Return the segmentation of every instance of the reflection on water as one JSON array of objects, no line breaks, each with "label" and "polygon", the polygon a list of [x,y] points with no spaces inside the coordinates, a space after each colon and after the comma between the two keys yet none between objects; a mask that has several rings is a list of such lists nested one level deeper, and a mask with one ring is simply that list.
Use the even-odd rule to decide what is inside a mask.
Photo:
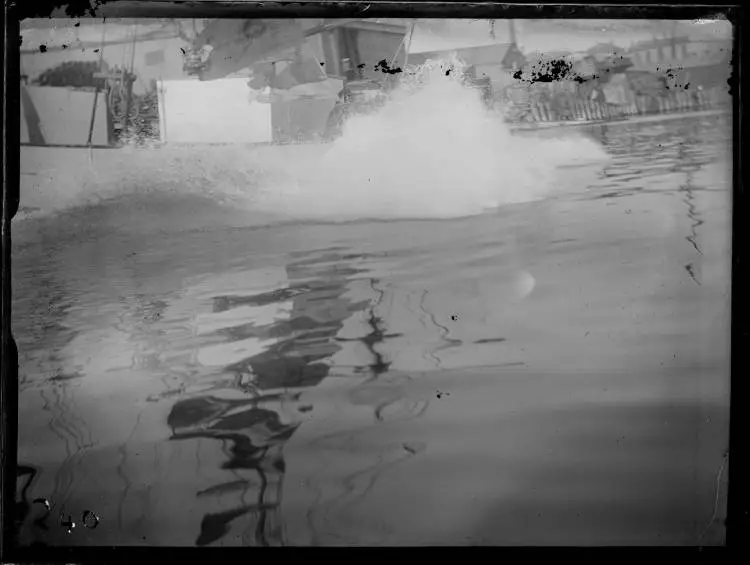
[{"label": "reflection on water", "polygon": [[[17,533],[23,545],[345,545],[615,543],[714,544],[723,540],[728,356],[729,236],[729,128],[723,117],[592,129],[613,157],[593,184],[576,183],[576,169],[559,172],[566,189],[545,201],[505,208],[484,216],[439,222],[398,222],[232,229],[181,230],[185,213],[232,219],[230,212],[177,199],[159,216],[159,230],[136,212],[119,219],[104,203],[102,212],[78,211],[20,226],[14,249],[14,327],[21,365]],[[57,526],[57,514],[79,516],[88,510],[102,517],[97,529],[76,528],[69,534]],[[32,501],[41,496],[51,500],[51,513]]]},{"label": "reflection on water", "polygon": [[291,263],[285,269],[290,286],[254,295],[224,295],[212,297],[214,314],[231,313],[233,309],[249,306],[260,307],[292,301],[289,319],[259,326],[255,320],[224,316],[226,322],[216,327],[215,332],[231,342],[253,339],[260,341],[272,340],[272,344],[260,352],[225,367],[224,371],[236,375],[234,385],[248,395],[247,399],[224,399],[205,394],[177,401],[166,420],[172,431],[172,440],[206,438],[220,442],[226,458],[220,468],[230,471],[235,478],[199,491],[196,496],[218,496],[236,492],[238,506],[204,516],[196,545],[207,545],[227,534],[231,522],[245,515],[253,515],[255,522],[253,542],[259,545],[283,545],[282,521],[279,516],[285,469],[282,447],[301,423],[292,421],[283,422],[278,406],[282,403],[299,401],[299,395],[289,391],[314,386],[329,374],[330,365],[325,363],[339,348],[334,339],[346,318],[353,312],[367,307],[367,300],[352,304],[344,298],[347,278],[362,271],[344,266],[339,256],[332,253]]}]

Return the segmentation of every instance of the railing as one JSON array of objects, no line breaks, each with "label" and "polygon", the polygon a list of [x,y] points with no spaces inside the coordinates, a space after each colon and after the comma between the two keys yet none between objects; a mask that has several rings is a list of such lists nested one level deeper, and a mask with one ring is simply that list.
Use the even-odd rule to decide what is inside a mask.
[{"label": "railing", "polygon": [[714,109],[731,106],[731,99],[725,88],[717,87],[712,89],[688,91],[671,91],[658,95],[636,95],[631,103],[619,105],[578,97],[561,112],[560,106],[548,101],[531,99],[521,104],[507,104],[503,111],[506,120],[512,124],[556,122],[581,122],[622,120],[630,116],[665,114]]}]

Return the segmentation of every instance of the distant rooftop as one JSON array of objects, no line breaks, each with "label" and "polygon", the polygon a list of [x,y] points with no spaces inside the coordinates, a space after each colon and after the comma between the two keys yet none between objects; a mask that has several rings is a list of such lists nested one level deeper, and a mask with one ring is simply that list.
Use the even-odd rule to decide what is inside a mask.
[{"label": "distant rooftop", "polygon": [[422,52],[409,54],[409,62],[415,64],[422,64],[430,59],[437,59],[448,57],[453,53],[470,65],[492,64],[502,62],[514,46],[510,43],[494,43],[480,46]]},{"label": "distant rooftop", "polygon": [[611,43],[598,43],[593,46],[585,51],[589,54],[594,55],[600,55],[613,54],[618,55],[624,52],[624,48],[621,47],[610,42]]},{"label": "distant rooftop", "polygon": [[[673,40],[669,38],[654,38],[654,39],[637,42],[630,46],[630,50],[639,50],[655,48],[672,45]],[[682,36],[674,38],[674,43],[678,45],[693,43],[718,43],[727,44],[731,42],[731,39],[719,38],[691,38],[687,36]]]},{"label": "distant rooftop", "polygon": [[729,65],[730,55],[728,51],[718,51],[706,54],[692,54],[680,59],[660,62],[645,62],[635,61],[632,67],[628,70],[632,72],[658,72],[663,71],[671,66],[677,69],[688,69],[692,68],[725,65]]}]

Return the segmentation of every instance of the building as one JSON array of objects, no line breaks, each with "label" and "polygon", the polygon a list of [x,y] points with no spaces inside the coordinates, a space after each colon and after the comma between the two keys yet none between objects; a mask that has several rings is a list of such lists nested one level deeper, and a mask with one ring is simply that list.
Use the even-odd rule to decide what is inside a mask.
[{"label": "building", "polygon": [[[314,36],[314,41],[318,43],[322,61],[328,76],[343,79],[373,79],[382,78],[383,69],[377,65],[384,60],[394,68],[403,67],[405,60],[404,40],[409,28],[406,22],[401,20],[358,20],[344,23]],[[326,20],[325,25],[337,24],[337,20]]]},{"label": "building", "polygon": [[408,57],[409,64],[420,65],[429,60],[447,60],[454,56],[465,63],[471,72],[478,78],[488,77],[494,89],[501,89],[514,83],[513,73],[526,65],[527,59],[514,43],[507,43],[455,49],[451,50],[410,53]]},{"label": "building", "polygon": [[659,64],[679,60],[684,57],[687,51],[687,45],[691,40],[686,36],[671,38],[656,38],[649,40],[637,42],[629,47],[628,54],[633,62],[634,66],[641,68],[645,66]]},{"label": "building", "polygon": [[[41,73],[69,61],[82,61],[97,62],[101,59],[108,68],[127,68],[132,63],[137,78],[133,86],[135,92],[139,94],[153,86],[154,81],[186,79],[183,70],[183,50],[188,43],[162,25],[155,25],[89,24],[74,32],[70,21],[66,20],[56,27],[54,35],[39,29],[25,30],[20,56],[21,73],[29,77],[31,81]],[[136,41],[132,41],[135,33]]]},{"label": "building", "polygon": [[595,61],[599,74],[608,74],[612,75],[624,72],[624,70],[632,66],[633,63],[626,50],[612,43],[598,43],[586,51],[586,55]]},{"label": "building", "polygon": [[296,139],[311,139],[323,134],[330,113],[333,109],[338,93],[346,81],[367,80],[382,81],[385,71],[405,66],[406,49],[405,41],[409,26],[407,20],[382,19],[378,20],[323,20],[320,32],[308,35],[305,48],[314,55],[317,64],[321,65],[328,80],[309,84],[300,84],[288,90],[285,95],[276,97],[272,103],[273,141],[281,142]]},{"label": "building", "polygon": [[682,36],[671,38],[657,38],[632,44],[628,50],[627,54],[637,68],[649,68],[655,65],[671,64],[677,65],[684,61],[694,66],[696,60],[702,57],[708,60],[720,59],[731,53],[732,45],[731,40],[725,39],[708,39],[704,38],[692,39],[687,36]]},{"label": "building", "polygon": [[658,39],[640,43],[630,47],[629,55],[634,65],[625,71],[634,82],[644,84],[655,81],[660,82],[668,89],[712,88],[725,86],[731,72],[731,58],[732,46],[730,40],[718,39],[691,39],[686,36],[672,39]]},{"label": "building", "polygon": [[[314,139],[323,133],[344,81],[367,79],[382,79],[386,68],[403,66],[405,55],[404,43],[408,27],[407,23],[389,20],[320,20],[302,22],[302,35],[296,39],[290,29],[282,42],[270,38],[266,46],[249,54],[245,49],[246,41],[242,28],[234,29],[232,23],[218,22],[217,27],[223,27],[215,34],[221,54],[236,52],[242,56],[242,62],[226,61],[224,56],[218,58],[197,84],[176,81],[166,82],[162,111],[167,117],[165,127],[165,141],[175,140],[196,143],[205,138],[219,143],[223,135],[230,142],[284,142]],[[194,115],[190,108],[198,105],[202,108],[200,116]],[[268,96],[261,91],[270,90]],[[384,60],[387,66],[379,65]]]}]

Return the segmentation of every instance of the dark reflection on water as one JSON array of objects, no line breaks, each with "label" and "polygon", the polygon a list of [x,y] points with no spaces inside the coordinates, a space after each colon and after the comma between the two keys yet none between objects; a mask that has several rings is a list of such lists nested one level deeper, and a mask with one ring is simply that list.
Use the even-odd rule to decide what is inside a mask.
[{"label": "dark reflection on water", "polygon": [[[250,323],[228,329],[223,332],[236,340],[252,336],[260,338],[277,338],[277,342],[262,353],[228,366],[226,371],[252,374],[252,381],[258,390],[315,386],[328,374],[330,366],[321,362],[335,353],[339,348],[335,342],[335,337],[343,325],[343,321],[354,312],[364,309],[369,305],[368,301],[351,303],[343,297],[347,289],[346,284],[348,279],[365,271],[330,263],[336,260],[335,256],[325,255],[314,261],[292,263],[285,267],[290,284],[289,288],[262,295],[242,298],[218,297],[220,304],[248,305],[258,306],[290,299],[293,305],[290,320],[259,328]],[[315,302],[323,302],[322,307],[316,309]]]},{"label": "dark reflection on water", "polygon": [[[206,514],[201,523],[201,531],[195,542],[198,546],[207,545],[220,539],[229,532],[229,523],[245,514],[256,514],[255,543],[263,546],[282,542],[279,520],[269,520],[269,513],[279,512],[285,466],[282,451],[283,444],[294,432],[299,424],[283,425],[278,413],[258,407],[263,405],[263,397],[250,401],[224,402],[208,397],[180,401],[173,407],[168,419],[168,424],[173,430],[172,440],[207,438],[221,442],[227,460],[221,465],[222,469],[256,473],[258,481],[254,483],[248,479],[231,481],[213,486],[196,493],[196,497],[226,494],[232,492],[238,492],[237,507],[218,513]],[[251,497],[255,494],[253,503],[246,504],[245,500]],[[231,410],[235,410],[234,415],[224,415]]]},{"label": "dark reflection on water", "polygon": [[[402,334],[396,333],[385,333],[383,320],[375,312],[383,297],[383,293],[376,288],[377,279],[370,279],[370,285],[372,290],[378,293],[379,297],[371,304],[369,309],[367,323],[371,331],[363,337],[355,338],[337,338],[337,341],[343,342],[350,341],[359,341],[365,346],[373,358],[373,362],[367,367],[375,377],[389,370],[391,363],[385,360],[384,356],[375,347],[378,343],[382,343],[386,339],[397,337],[401,337]],[[361,366],[354,369],[360,372],[366,368]]]},{"label": "dark reflection on water", "polygon": [[[199,492],[196,496],[224,495],[228,492],[237,491],[237,507],[204,516],[196,545],[207,545],[217,541],[227,534],[232,521],[249,514],[256,517],[254,542],[262,546],[284,544],[279,514],[286,466],[283,455],[283,446],[301,424],[282,422],[282,416],[271,408],[274,402],[284,398],[294,401],[300,398],[289,390],[315,386],[330,373],[330,365],[323,362],[339,349],[335,338],[346,318],[369,305],[368,300],[352,303],[344,297],[349,278],[365,271],[346,266],[346,261],[336,254],[329,253],[306,260],[289,263],[286,268],[289,287],[251,296],[213,296],[214,313],[226,312],[241,306],[262,306],[292,300],[290,320],[263,326],[248,322],[217,330],[217,334],[233,342],[250,337],[277,339],[276,343],[262,352],[225,367],[225,372],[236,374],[235,385],[250,396],[244,400],[228,400],[205,395],[178,401],[171,409],[167,422],[172,431],[172,440],[209,439],[221,442],[226,458],[220,468],[234,472],[257,474],[257,480],[241,479],[219,484]],[[324,311],[310,305],[322,301]],[[282,393],[268,393],[264,391],[284,389]]]}]

